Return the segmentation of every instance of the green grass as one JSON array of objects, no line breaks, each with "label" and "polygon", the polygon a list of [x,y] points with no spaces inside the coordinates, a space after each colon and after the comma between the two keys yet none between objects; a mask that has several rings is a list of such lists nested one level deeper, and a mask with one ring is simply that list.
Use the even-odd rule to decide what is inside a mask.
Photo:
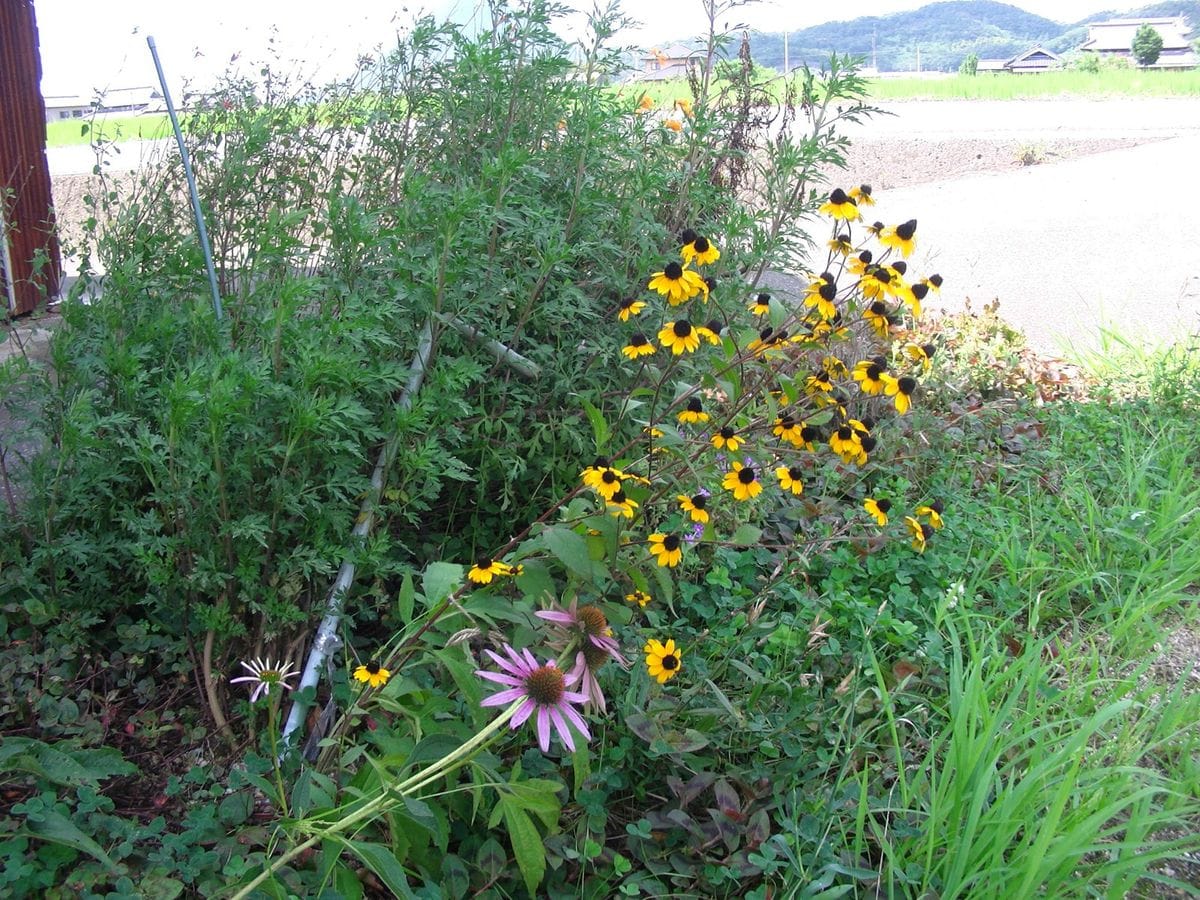
[{"label": "green grass", "polygon": [[870,81],[871,98],[875,100],[930,99],[950,100],[959,99],[1009,100],[1069,96],[1200,97],[1200,70],[1184,71],[1148,71],[1132,69],[1107,69],[1096,73],[1064,70],[1030,75],[986,74],[935,79],[874,79]]},{"label": "green grass", "polygon": [[170,136],[169,118],[164,114],[137,116],[113,116],[55,121],[47,124],[47,147],[86,145],[99,139],[116,141],[123,140],[155,139]]}]

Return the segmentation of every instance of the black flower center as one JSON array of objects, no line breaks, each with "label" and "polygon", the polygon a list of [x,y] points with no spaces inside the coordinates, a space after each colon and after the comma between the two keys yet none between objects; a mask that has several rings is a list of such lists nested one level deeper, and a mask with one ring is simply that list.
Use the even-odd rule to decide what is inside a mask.
[{"label": "black flower center", "polygon": [[891,271],[883,267],[878,267],[871,273],[874,278],[883,284],[889,284],[892,279],[892,275]]},{"label": "black flower center", "polygon": [[774,330],[772,327],[768,326],[760,332],[759,339],[764,342],[768,340],[772,334]]},{"label": "black flower center", "polygon": [[726,441],[735,436],[735,430],[729,426],[725,426],[720,431],[720,436]]},{"label": "black flower center", "polygon": [[674,654],[665,654],[662,658],[661,665],[664,670],[672,671],[678,668],[679,660]]},{"label": "black flower center", "polygon": [[685,228],[679,237],[683,245],[692,243],[696,240],[697,236],[696,232],[690,228]]},{"label": "black flower center", "polygon": [[848,202],[849,198],[845,192],[839,188],[831,192],[830,197],[830,202],[836,205],[839,205]]},{"label": "black flower center", "polygon": [[890,500],[884,499],[876,500],[876,506],[879,510],[881,512],[885,514],[891,509],[892,505]]},{"label": "black flower center", "polygon": [[671,262],[664,267],[664,275],[671,280],[679,280],[682,276],[683,270],[681,265],[676,262]]},{"label": "black flower center", "polygon": [[871,263],[873,259],[873,255],[870,250],[865,250],[859,255],[858,259],[865,265]]},{"label": "black flower center", "polygon": [[888,313],[888,309],[885,303],[881,301],[875,301],[870,305],[869,309],[872,314],[879,316],[886,316]]},{"label": "black flower center", "polygon": [[623,489],[618,489],[612,496],[609,502],[613,504],[620,505],[626,502],[627,497]]},{"label": "black flower center", "polygon": [[835,284],[826,283],[821,286],[818,292],[822,299],[828,301],[832,301],[835,299],[837,292],[837,288]]},{"label": "black flower center", "polygon": [[799,481],[802,477],[802,471],[799,467],[793,466],[788,469],[788,476],[793,481]]},{"label": "black flower center", "polygon": [[698,494],[691,497],[691,502],[694,508],[698,510],[702,510],[705,509],[707,498],[703,495]]},{"label": "black flower center", "polygon": [[841,244],[850,244],[850,236],[847,232],[838,236],[837,241]]},{"label": "black flower center", "polygon": [[928,277],[928,281],[935,287],[940,288],[943,283],[943,278],[938,274],[934,274]]},{"label": "black flower center", "polygon": [[846,441],[850,440],[853,435],[853,429],[847,425],[843,425],[838,428],[837,435],[841,440]]},{"label": "black flower center", "polygon": [[818,435],[817,427],[806,425],[801,430],[801,439],[805,442],[811,442],[817,439]]},{"label": "black flower center", "polygon": [[770,297],[769,293],[761,293],[756,297],[756,302],[761,305],[765,305],[769,303]]},{"label": "black flower center", "polygon": [[923,300],[927,295],[929,291],[929,286],[921,282],[916,284],[912,285],[911,289],[914,296],[917,300]]},{"label": "black flower center", "polygon": [[905,241],[910,240],[914,236],[917,225],[917,220],[913,219],[908,221],[896,227],[896,235]]},{"label": "black flower center", "polygon": [[862,184],[859,188],[859,192],[865,196],[870,197],[872,193],[872,189],[871,185],[866,184]]},{"label": "black flower center", "polygon": [[751,467],[747,466],[738,471],[738,480],[743,484],[747,485],[755,481],[756,475],[755,470]]},{"label": "black flower center", "polygon": [[691,412],[697,413],[702,411],[702,403],[700,399],[692,396],[688,401],[686,409]]},{"label": "black flower center", "polygon": [[705,327],[715,335],[719,335],[724,326],[720,321],[714,319],[709,321]]},{"label": "black flower center", "polygon": [[525,678],[524,685],[527,695],[539,706],[553,706],[561,702],[565,689],[565,683],[562,673],[556,666],[548,665],[543,665],[534,670]]},{"label": "black flower center", "polygon": [[891,268],[897,273],[902,275],[906,273],[907,269],[907,263],[902,260],[897,260],[892,264]]},{"label": "black flower center", "polygon": [[931,525],[927,523],[923,523],[921,526],[923,539],[927,540],[932,537],[935,531]]},{"label": "black flower center", "polygon": [[922,350],[928,358],[932,358],[936,352],[936,346],[932,344],[926,344],[922,346]]},{"label": "black flower center", "polygon": [[872,363],[867,369],[866,372],[868,379],[874,381],[878,380],[882,372],[881,367],[877,364]]},{"label": "black flower center", "polygon": [[943,512],[944,508],[942,501],[936,500],[929,504],[929,508],[940,516]]},{"label": "black flower center", "polygon": [[644,345],[648,343],[646,336],[643,333],[637,332],[630,337],[630,344],[635,347]]},{"label": "black flower center", "polygon": [[693,242],[693,246],[695,251],[700,254],[706,253],[710,248],[709,241],[704,237],[697,237]]},{"label": "black flower center", "polygon": [[593,463],[593,467],[598,469],[608,467],[610,463],[609,459],[602,456],[598,456]]},{"label": "black flower center", "polygon": [[917,384],[916,380],[907,376],[898,380],[898,388],[900,392],[906,395],[911,395]]},{"label": "black flower center", "polygon": [[479,569],[486,570],[490,568],[492,564],[492,557],[483,554],[481,554],[476,557],[476,565]]},{"label": "black flower center", "polygon": [[636,299],[632,297],[627,297],[621,300],[620,307],[622,309],[627,309],[633,305],[636,301]]},{"label": "black flower center", "polygon": [[705,283],[710,291],[715,291],[718,283],[717,278],[710,276],[705,279]]},{"label": "black flower center", "polygon": [[677,534],[668,534],[663,541],[663,546],[665,550],[673,552],[678,549],[681,539]]},{"label": "black flower center", "polygon": [[877,439],[868,435],[862,437],[860,440],[863,450],[868,453],[872,452],[877,445]]},{"label": "black flower center", "polygon": [[606,469],[601,476],[601,481],[606,484],[610,484],[617,483],[619,480],[614,471],[610,469]]},{"label": "black flower center", "polygon": [[372,676],[378,675],[381,669],[381,668],[376,662],[372,662],[365,665],[365,669],[368,674]]},{"label": "black flower center", "polygon": [[780,418],[780,425],[782,429],[789,430],[794,427],[795,423],[794,418],[788,415],[786,415]]},{"label": "black flower center", "polygon": [[692,328],[689,321],[685,319],[674,322],[673,329],[674,334],[679,338],[686,338],[692,334]]}]

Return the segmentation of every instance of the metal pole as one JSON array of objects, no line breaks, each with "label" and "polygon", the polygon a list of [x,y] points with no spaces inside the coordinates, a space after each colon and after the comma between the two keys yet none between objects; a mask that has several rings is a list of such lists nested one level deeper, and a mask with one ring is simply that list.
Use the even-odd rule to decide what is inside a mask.
[{"label": "metal pole", "polygon": [[16,316],[17,310],[14,277],[12,267],[12,261],[9,246],[7,221],[4,208],[6,198],[4,194],[0,192],[0,267],[3,271],[9,316]]},{"label": "metal pole", "polygon": [[147,36],[147,43],[152,56],[180,153],[189,190],[200,242],[202,247],[212,296],[215,314],[218,321],[224,318],[208,235],[188,154],[171,96],[160,61],[153,36]]}]

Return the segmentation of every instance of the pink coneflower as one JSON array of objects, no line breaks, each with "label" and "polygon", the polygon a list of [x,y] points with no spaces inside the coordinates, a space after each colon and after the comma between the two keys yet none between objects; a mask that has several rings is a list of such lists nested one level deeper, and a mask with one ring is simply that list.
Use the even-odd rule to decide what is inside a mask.
[{"label": "pink coneflower", "polygon": [[250,683],[254,685],[250,699],[251,704],[256,702],[260,696],[269,696],[272,687],[280,686],[288,690],[293,689],[285,680],[300,674],[291,670],[291,663],[283,661],[274,664],[269,657],[264,660],[257,658],[250,662],[240,661],[240,665],[248,671],[250,675],[230,679],[230,684]]},{"label": "pink coneflower", "polygon": [[535,612],[537,617],[555,624],[570,632],[571,636],[578,638],[584,647],[591,646],[601,650],[623,667],[628,667],[629,663],[620,655],[618,642],[611,636],[611,631],[604,613],[597,607],[591,605],[577,606],[577,600],[573,599],[568,609],[559,608]]},{"label": "pink coneflower", "polygon": [[477,670],[476,674],[482,678],[508,687],[480,702],[483,707],[503,706],[523,700],[510,722],[510,728],[517,729],[536,712],[535,727],[542,752],[548,752],[552,723],[566,749],[574,752],[575,745],[570,728],[572,724],[586,740],[590,740],[590,734],[584,721],[572,704],[584,704],[588,699],[584,694],[566,690],[580,678],[576,670],[566,675],[551,661],[540,665],[527,648],[519,652],[506,644],[502,647],[508,659],[490,650],[484,651],[504,672]]}]

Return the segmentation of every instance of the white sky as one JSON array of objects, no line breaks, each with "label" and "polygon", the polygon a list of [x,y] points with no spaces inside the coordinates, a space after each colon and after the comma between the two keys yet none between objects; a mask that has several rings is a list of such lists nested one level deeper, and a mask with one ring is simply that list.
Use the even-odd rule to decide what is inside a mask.
[{"label": "white sky", "polygon": [[[270,36],[286,72],[324,79],[348,73],[357,55],[395,41],[395,37],[421,10],[462,22],[489,20],[480,11],[481,0],[413,0],[413,6],[397,6],[382,0],[194,0],[189,4],[166,0],[35,0],[40,36],[44,95],[89,95],[97,89],[157,85],[145,38],[153,34],[173,92],[186,80],[197,88],[203,88],[236,57],[241,66],[268,58]],[[833,13],[828,3],[805,0],[764,0],[732,11],[722,22],[744,23],[764,32],[800,28],[839,18],[878,15],[918,8],[928,0],[860,0]],[[625,0],[626,14],[643,22],[643,27],[623,35],[622,42],[649,46],[692,36],[701,30],[701,0]],[[1021,0],[1012,4],[1063,23],[1077,20],[1109,4],[1104,0]],[[572,8],[590,9],[592,0],[566,0]]]}]

